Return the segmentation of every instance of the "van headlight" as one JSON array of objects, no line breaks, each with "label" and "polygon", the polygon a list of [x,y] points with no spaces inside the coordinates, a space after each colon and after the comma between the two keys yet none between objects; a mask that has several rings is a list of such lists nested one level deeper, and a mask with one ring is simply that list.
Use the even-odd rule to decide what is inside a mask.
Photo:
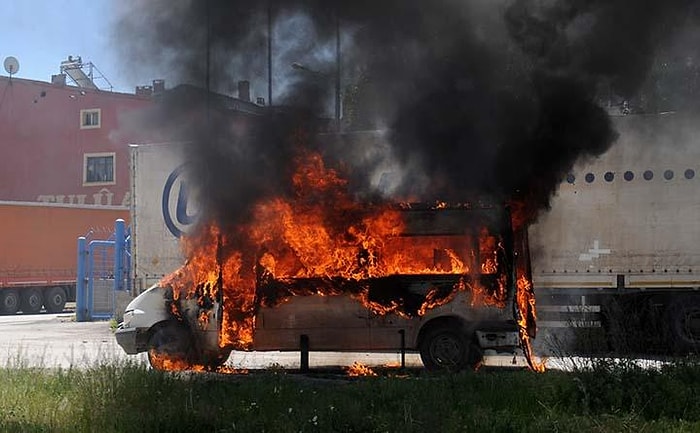
[{"label": "van headlight", "polygon": [[131,322],[134,316],[134,310],[128,310],[126,311],[125,311],[123,316],[123,320],[120,324],[121,329],[122,328],[129,328],[131,324]]}]

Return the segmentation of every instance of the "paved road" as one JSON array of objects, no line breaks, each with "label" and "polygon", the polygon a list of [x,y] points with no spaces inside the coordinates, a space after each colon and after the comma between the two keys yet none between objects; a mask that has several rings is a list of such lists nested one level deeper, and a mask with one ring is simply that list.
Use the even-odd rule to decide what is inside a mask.
[{"label": "paved road", "polygon": [[[86,368],[106,362],[120,362],[127,361],[147,363],[145,354],[127,356],[117,344],[109,323],[104,321],[88,322],[75,322],[75,314],[69,313],[61,314],[45,314],[0,316],[0,365],[57,368]],[[295,352],[233,352],[227,363],[230,367],[254,369],[276,366],[290,369],[299,368],[299,354]],[[400,353],[375,354],[359,353],[311,353],[310,355],[310,367],[317,367],[350,365],[356,362],[374,366],[390,364],[400,365]],[[422,365],[417,354],[409,353],[406,357],[406,364],[410,367],[418,367]],[[502,358],[492,357],[487,364],[499,363],[511,366],[512,357]],[[523,361],[519,359],[518,362],[521,366]]]},{"label": "paved road", "polygon": [[[92,366],[104,361],[125,360],[129,358],[116,343],[108,322],[76,322],[73,314],[36,314],[26,315],[0,316],[0,364],[11,366],[52,367],[77,367],[82,368]],[[146,361],[142,356],[133,359],[140,362]]]},{"label": "paved road", "polygon": [[[94,366],[104,362],[120,361],[147,362],[145,354],[127,356],[117,344],[109,323],[104,321],[88,322],[76,322],[74,314],[63,314],[45,314],[0,316],[0,365],[57,368],[84,368]],[[234,352],[226,363],[233,367],[250,369],[265,368],[273,365],[286,368],[299,368],[299,353],[263,352]],[[350,365],[356,361],[370,365],[399,364],[400,354],[332,353],[310,353],[310,363],[311,367]],[[420,358],[414,354],[407,354],[407,366],[420,366]]]},{"label": "paved road", "polygon": [[[74,313],[52,314],[0,316],[0,366],[20,367],[73,368],[87,368],[107,362],[134,362],[147,364],[146,354],[126,355],[117,344],[109,323],[104,321],[76,323]],[[299,368],[299,354],[295,352],[233,352],[226,364],[235,368],[260,369],[275,366],[290,369]],[[390,365],[400,365],[400,353],[375,354],[359,353],[327,353],[311,352],[310,367],[347,366],[357,362],[372,366]],[[548,368],[569,369],[574,365],[582,365],[588,361],[584,358],[568,357],[548,357],[547,362]],[[484,361],[484,365],[499,366],[525,366],[523,357],[501,356],[487,356]],[[422,365],[417,354],[410,353],[406,355],[407,367],[418,367]],[[657,366],[660,362],[654,361],[637,360],[644,366]]]}]

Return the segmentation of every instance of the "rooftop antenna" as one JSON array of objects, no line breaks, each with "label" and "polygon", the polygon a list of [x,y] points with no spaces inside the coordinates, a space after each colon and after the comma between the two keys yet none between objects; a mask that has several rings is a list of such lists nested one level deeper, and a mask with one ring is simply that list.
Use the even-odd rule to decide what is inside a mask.
[{"label": "rooftop antenna", "polygon": [[19,68],[19,61],[14,57],[10,56],[5,58],[4,63],[4,68],[9,75],[9,79],[5,86],[1,97],[0,98],[0,108],[2,108],[6,96],[9,88],[12,88],[12,76],[18,72]]},{"label": "rooftop antenna", "polygon": [[5,71],[9,74],[10,78],[11,79],[13,75],[17,73],[19,69],[19,62],[16,58],[12,56],[9,56],[4,59],[4,67]]}]

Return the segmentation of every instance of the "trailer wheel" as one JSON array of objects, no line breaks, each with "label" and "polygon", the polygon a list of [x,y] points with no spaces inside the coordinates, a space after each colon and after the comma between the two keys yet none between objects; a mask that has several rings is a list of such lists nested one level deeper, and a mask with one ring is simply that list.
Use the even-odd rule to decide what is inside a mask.
[{"label": "trailer wheel", "polygon": [[191,369],[194,363],[191,355],[193,343],[190,332],[186,327],[175,322],[169,322],[160,327],[151,335],[148,345],[148,359],[152,368],[163,371],[182,371]]},{"label": "trailer wheel", "polygon": [[43,297],[40,289],[36,288],[30,288],[28,289],[24,289],[21,294],[21,299],[20,308],[22,312],[31,314],[36,313],[40,311],[43,304]]},{"label": "trailer wheel", "polygon": [[44,306],[47,312],[52,313],[58,313],[62,312],[65,306],[67,300],[67,296],[65,290],[59,286],[55,286],[57,287],[52,287],[46,290],[44,296]]},{"label": "trailer wheel", "polygon": [[421,359],[425,367],[430,371],[444,370],[453,371],[459,371],[469,364],[470,356],[470,344],[468,338],[461,332],[453,326],[443,325],[429,330],[422,340],[420,347],[420,353]]},{"label": "trailer wheel", "polygon": [[684,296],[675,300],[670,306],[667,312],[671,334],[675,342],[677,349],[684,352],[693,351],[700,351],[700,296]]},{"label": "trailer wheel", "polygon": [[16,314],[19,308],[20,300],[18,292],[14,289],[0,289],[0,315],[9,315]]}]

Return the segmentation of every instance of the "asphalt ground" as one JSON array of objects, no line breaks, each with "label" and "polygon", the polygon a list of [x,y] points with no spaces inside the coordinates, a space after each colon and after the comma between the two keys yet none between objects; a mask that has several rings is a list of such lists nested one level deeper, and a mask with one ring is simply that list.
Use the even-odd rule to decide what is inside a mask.
[{"label": "asphalt ground", "polygon": [[[116,341],[109,321],[77,322],[73,313],[52,314],[42,313],[41,314],[0,316],[0,365],[14,367],[85,368],[113,361],[119,362],[126,361],[147,363],[146,354],[126,355]],[[275,367],[291,369],[298,368],[301,356],[296,352],[233,352],[226,364],[232,368],[253,369],[261,369]],[[310,368],[350,365],[356,362],[370,365],[400,365],[400,353],[384,354],[350,353],[316,353],[312,352],[309,357]],[[417,354],[407,354],[405,364],[409,367],[418,367],[422,364]]]},{"label": "asphalt ground", "polygon": [[[116,341],[109,321],[77,322],[73,312],[59,314],[42,313],[31,315],[0,316],[0,366],[15,367],[70,368],[86,368],[110,362],[128,362],[147,363],[146,354],[126,355]],[[349,366],[356,362],[370,366],[399,366],[401,362],[400,352],[390,353],[320,352],[310,352],[309,363],[311,369],[320,369]],[[272,368],[299,369],[301,355],[297,352],[241,352],[237,351],[232,353],[226,364],[231,368],[252,370]],[[519,368],[525,365],[522,357],[502,356],[486,357],[484,364]],[[418,368],[422,366],[419,355],[415,353],[406,353],[405,364],[407,368]]]}]

